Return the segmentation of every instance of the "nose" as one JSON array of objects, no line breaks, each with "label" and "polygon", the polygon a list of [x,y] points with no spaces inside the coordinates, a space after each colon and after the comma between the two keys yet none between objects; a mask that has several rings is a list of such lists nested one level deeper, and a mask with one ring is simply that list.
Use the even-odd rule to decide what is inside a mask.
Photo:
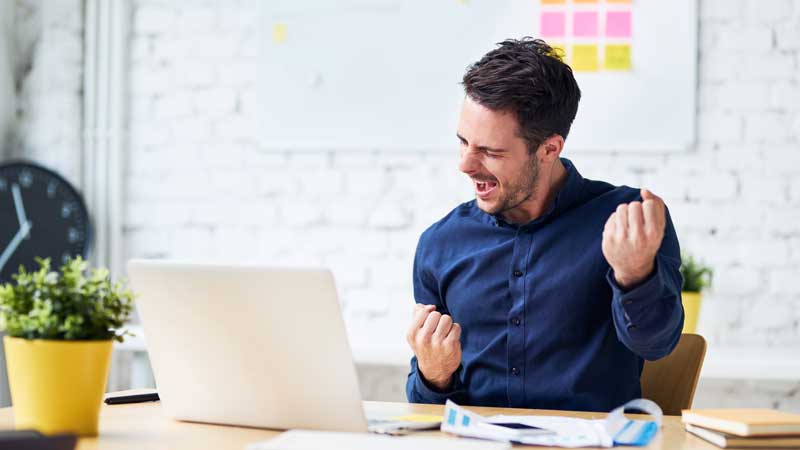
[{"label": "nose", "polygon": [[475,174],[478,170],[480,164],[477,158],[477,152],[473,151],[468,148],[462,148],[461,155],[458,167],[460,171],[468,175]]}]

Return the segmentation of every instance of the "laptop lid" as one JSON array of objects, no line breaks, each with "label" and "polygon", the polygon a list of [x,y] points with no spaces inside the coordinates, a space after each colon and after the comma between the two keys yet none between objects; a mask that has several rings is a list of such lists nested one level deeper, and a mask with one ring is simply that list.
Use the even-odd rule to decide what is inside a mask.
[{"label": "laptop lid", "polygon": [[128,264],[128,272],[145,335],[151,363],[163,407],[169,416],[181,420],[279,429],[299,428],[338,431],[367,431],[355,367],[349,347],[332,274],[327,270],[270,268],[264,267],[213,265],[132,259]]}]

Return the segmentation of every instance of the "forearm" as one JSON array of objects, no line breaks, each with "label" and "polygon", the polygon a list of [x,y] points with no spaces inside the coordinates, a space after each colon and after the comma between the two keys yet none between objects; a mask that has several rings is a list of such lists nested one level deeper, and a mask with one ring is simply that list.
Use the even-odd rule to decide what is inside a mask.
[{"label": "forearm", "polygon": [[407,400],[412,403],[444,404],[448,398],[460,403],[464,393],[460,386],[457,375],[458,371],[452,376],[450,381],[444,389],[440,389],[428,382],[418,368],[416,357],[413,357],[411,361],[411,370],[408,376],[406,387]]},{"label": "forearm", "polygon": [[658,359],[670,353],[680,337],[684,317],[680,295],[680,279],[675,277],[677,269],[661,255],[657,255],[652,273],[629,291],[618,284],[613,270],[609,270],[608,281],[612,288],[612,313],[618,337],[629,349],[644,358],[650,360]]}]

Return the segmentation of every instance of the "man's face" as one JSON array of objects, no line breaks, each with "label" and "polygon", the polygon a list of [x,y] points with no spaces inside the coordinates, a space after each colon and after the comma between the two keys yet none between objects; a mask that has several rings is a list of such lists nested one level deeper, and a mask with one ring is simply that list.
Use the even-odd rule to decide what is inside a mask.
[{"label": "man's face", "polygon": [[539,176],[539,165],[535,154],[529,154],[526,143],[518,133],[518,123],[514,113],[494,111],[484,107],[467,96],[462,107],[457,132],[460,142],[460,158],[459,169],[471,178],[475,189],[477,205],[483,211],[490,214],[501,214],[505,219],[513,218],[522,204],[532,198]]}]

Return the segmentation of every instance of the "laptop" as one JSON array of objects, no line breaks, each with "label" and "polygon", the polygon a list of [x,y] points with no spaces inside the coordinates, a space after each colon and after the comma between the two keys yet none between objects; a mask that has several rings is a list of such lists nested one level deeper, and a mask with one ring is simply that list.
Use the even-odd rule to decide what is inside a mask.
[{"label": "laptop", "polygon": [[158,260],[132,260],[127,265],[131,289],[137,294],[136,301],[162,406],[167,415],[177,420],[278,429],[300,428],[333,431],[366,432],[368,427],[359,390],[357,376],[342,317],[332,274],[324,269],[298,269],[183,263]]}]

